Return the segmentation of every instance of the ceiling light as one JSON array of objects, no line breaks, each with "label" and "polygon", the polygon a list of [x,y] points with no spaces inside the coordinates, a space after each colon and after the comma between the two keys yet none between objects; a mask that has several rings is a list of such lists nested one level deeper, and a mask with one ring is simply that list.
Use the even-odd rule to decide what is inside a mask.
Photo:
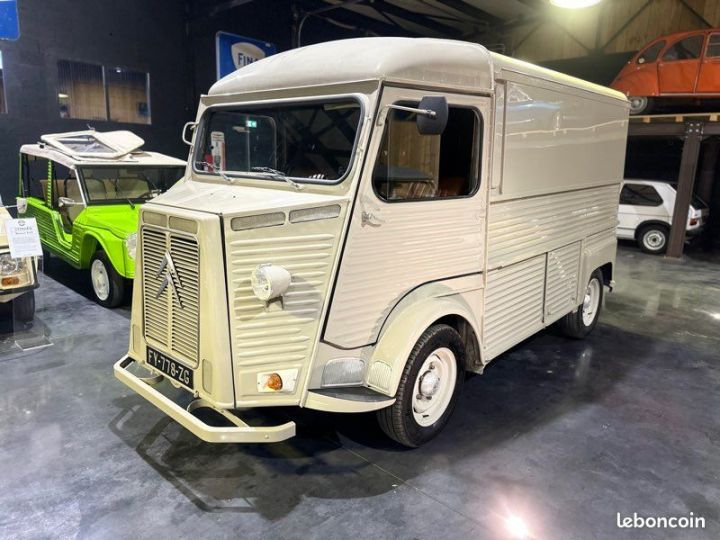
[{"label": "ceiling light", "polygon": [[524,521],[519,516],[511,515],[506,518],[506,523],[507,531],[513,539],[523,540],[529,537],[530,535],[528,528]]},{"label": "ceiling light", "polygon": [[597,4],[602,0],[550,0],[550,4],[551,4],[557,7],[571,9],[575,9],[586,8]]}]

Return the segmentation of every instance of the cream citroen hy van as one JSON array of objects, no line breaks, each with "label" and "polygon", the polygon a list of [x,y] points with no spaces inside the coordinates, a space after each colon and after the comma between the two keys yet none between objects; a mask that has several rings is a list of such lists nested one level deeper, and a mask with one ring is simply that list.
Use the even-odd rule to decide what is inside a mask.
[{"label": "cream citroen hy van", "polygon": [[[142,207],[128,355],[115,364],[116,377],[195,434],[209,442],[275,442],[294,436],[296,424],[250,426],[241,419],[245,408],[293,406],[344,413],[376,411],[383,431],[403,445],[415,447],[435,436],[447,422],[458,399],[467,371],[481,373],[491,359],[556,321],[570,337],[583,338],[597,323],[605,286],[612,286],[618,201],[628,126],[628,102],[620,93],[492,53],[477,44],[430,39],[372,38],[326,43],[294,50],[253,63],[218,81],[202,99],[193,132],[186,178]],[[164,380],[188,392],[187,400],[174,401],[153,384]],[[224,417],[228,425],[208,424],[191,412],[208,407]]]}]

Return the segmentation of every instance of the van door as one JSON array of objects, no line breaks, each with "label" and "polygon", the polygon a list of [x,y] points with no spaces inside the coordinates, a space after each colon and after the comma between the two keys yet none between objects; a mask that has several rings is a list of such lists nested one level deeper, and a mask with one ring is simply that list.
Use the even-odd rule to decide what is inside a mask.
[{"label": "van door", "polygon": [[658,65],[659,90],[661,94],[672,93],[694,93],[700,67],[700,60],[704,39],[704,34],[696,34],[681,39],[670,46],[664,53]]},{"label": "van door", "polygon": [[[394,306],[410,291],[426,283],[481,272],[485,248],[485,226],[487,159],[489,148],[490,98],[454,95],[386,86],[383,91],[376,124],[366,160],[341,261],[324,336],[326,341],[343,348],[360,347],[374,342],[384,321]],[[447,126],[441,135],[421,135],[416,126],[417,113],[389,108],[392,104],[416,108],[423,96],[444,96],[449,102],[449,116]]]}]

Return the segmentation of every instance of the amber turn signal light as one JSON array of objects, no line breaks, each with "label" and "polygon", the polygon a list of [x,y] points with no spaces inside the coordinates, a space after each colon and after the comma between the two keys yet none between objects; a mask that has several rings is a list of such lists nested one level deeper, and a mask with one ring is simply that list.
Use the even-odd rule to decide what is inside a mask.
[{"label": "amber turn signal light", "polygon": [[266,387],[272,390],[277,391],[281,390],[283,387],[283,383],[282,379],[280,375],[276,373],[272,373],[268,378],[265,384]]},{"label": "amber turn signal light", "polygon": [[3,287],[4,286],[8,286],[17,285],[21,282],[20,281],[19,277],[15,276],[11,276],[13,277],[3,277],[1,281]]}]

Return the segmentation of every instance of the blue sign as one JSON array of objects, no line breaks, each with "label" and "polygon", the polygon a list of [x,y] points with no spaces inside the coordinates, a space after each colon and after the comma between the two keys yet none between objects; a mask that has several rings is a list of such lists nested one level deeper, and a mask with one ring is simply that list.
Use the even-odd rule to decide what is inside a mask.
[{"label": "blue sign", "polygon": [[17,6],[17,0],[0,0],[0,39],[17,40],[20,34],[19,29]]},{"label": "blue sign", "polygon": [[216,35],[216,54],[217,78],[219,79],[249,64],[266,57],[275,54],[277,51],[274,44],[225,32],[218,32]]}]

